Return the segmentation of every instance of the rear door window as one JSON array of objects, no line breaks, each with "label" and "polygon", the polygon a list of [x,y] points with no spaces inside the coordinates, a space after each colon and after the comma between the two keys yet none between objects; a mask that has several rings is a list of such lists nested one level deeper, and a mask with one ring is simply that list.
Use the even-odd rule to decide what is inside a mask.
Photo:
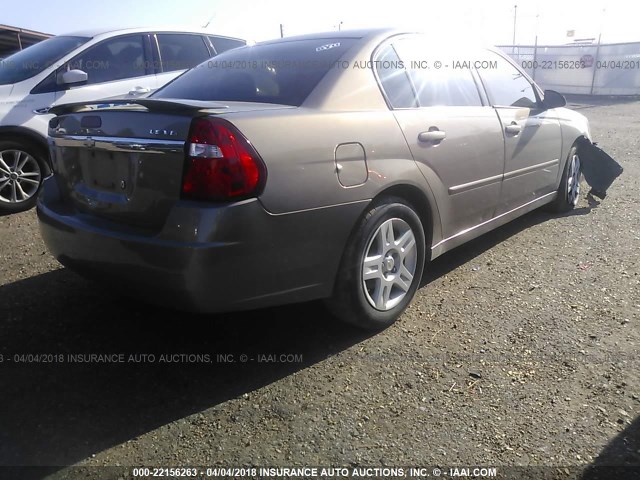
[{"label": "rear door window", "polygon": [[397,41],[394,45],[403,60],[415,89],[420,107],[443,106],[482,106],[482,101],[472,71],[472,63],[465,59],[460,60],[454,52],[449,52],[435,48],[422,39],[413,37],[407,37]]},{"label": "rear door window", "polygon": [[210,57],[209,51],[202,36],[193,34],[158,34],[157,37],[161,60],[162,71],[166,72],[170,71],[183,70],[191,68],[201,63]]}]

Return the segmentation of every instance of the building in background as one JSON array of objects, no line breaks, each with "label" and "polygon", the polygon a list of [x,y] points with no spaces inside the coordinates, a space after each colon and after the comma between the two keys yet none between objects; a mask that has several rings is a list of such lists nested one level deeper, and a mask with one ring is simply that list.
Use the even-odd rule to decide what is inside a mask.
[{"label": "building in background", "polygon": [[43,33],[6,25],[0,25],[0,58],[5,58],[14,53],[34,44],[51,37],[51,34]]}]

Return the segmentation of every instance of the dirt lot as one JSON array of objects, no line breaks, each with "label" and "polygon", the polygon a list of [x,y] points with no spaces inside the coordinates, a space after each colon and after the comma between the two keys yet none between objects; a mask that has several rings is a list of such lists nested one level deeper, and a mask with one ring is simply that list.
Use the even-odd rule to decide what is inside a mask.
[{"label": "dirt lot", "polygon": [[[38,232],[35,211],[0,218],[0,465],[38,465],[59,467],[21,473],[34,479],[52,471],[55,476],[80,477],[80,472],[62,467],[70,464],[170,466],[418,466],[441,467],[490,466],[508,478],[576,478],[586,465],[634,465],[623,478],[640,478],[640,159],[640,102],[603,100],[574,106],[589,117],[595,140],[626,168],[602,203],[582,201],[577,210],[562,217],[536,211],[431,263],[416,300],[395,326],[373,336],[339,324],[317,303],[212,317],[194,316],[164,311],[118,297],[60,267],[46,251]],[[123,354],[107,362],[71,354]],[[116,470],[94,470],[107,478],[119,478]],[[508,468],[515,466],[555,467],[537,470]],[[614,478],[612,471],[604,469],[598,478]],[[51,354],[34,360],[33,354]]]}]

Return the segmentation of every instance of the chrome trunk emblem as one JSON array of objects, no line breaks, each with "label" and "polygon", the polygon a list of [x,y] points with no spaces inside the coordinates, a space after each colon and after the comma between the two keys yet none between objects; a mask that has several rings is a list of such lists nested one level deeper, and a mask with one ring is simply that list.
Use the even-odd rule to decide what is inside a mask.
[{"label": "chrome trunk emblem", "polygon": [[151,129],[148,134],[155,135],[172,136],[176,136],[177,132],[173,130],[159,129]]}]

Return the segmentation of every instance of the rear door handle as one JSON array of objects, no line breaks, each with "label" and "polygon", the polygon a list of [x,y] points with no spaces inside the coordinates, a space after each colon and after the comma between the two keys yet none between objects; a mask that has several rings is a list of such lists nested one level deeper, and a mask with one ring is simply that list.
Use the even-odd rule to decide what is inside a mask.
[{"label": "rear door handle", "polygon": [[521,128],[522,129],[520,125],[514,122],[513,123],[505,127],[505,132],[512,135],[517,135],[521,132]]},{"label": "rear door handle", "polygon": [[419,133],[418,138],[419,142],[427,142],[438,143],[446,138],[446,132],[434,128],[436,127],[430,127],[434,130],[430,129],[429,131]]}]

